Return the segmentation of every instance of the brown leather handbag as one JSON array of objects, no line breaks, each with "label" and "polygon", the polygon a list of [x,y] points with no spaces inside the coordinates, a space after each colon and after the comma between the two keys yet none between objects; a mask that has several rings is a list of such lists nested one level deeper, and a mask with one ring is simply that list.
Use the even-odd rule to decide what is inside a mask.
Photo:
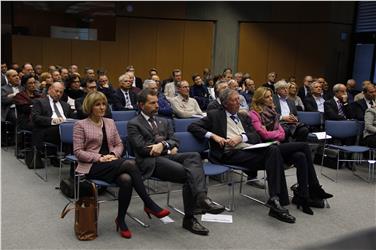
[{"label": "brown leather handbag", "polygon": [[97,236],[97,231],[98,211],[99,207],[98,206],[96,194],[96,188],[94,183],[91,183],[92,191],[92,196],[87,196],[80,198],[74,203],[71,202],[66,205],[61,214],[61,218],[64,218],[67,213],[75,208],[75,219],[74,228],[77,239],[84,241],[89,240],[94,240]]}]

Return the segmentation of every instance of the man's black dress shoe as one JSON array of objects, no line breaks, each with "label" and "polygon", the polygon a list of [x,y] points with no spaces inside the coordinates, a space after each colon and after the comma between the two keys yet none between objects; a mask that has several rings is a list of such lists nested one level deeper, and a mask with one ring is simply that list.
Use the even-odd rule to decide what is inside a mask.
[{"label": "man's black dress shoe", "polygon": [[272,208],[270,208],[269,215],[270,216],[275,218],[281,221],[289,223],[295,223],[296,219],[291,215],[290,215],[288,211],[286,212],[280,212]]},{"label": "man's black dress shoe", "polygon": [[217,204],[214,203],[210,198],[206,197],[205,199],[202,199],[197,202],[197,205],[195,209],[194,210],[193,214],[203,214],[207,213],[214,214],[219,214],[223,212],[224,212],[225,208],[224,206]]},{"label": "man's black dress shoe", "polygon": [[270,199],[267,201],[267,205],[272,209],[280,213],[287,212],[288,212],[288,209],[285,208],[281,206],[278,199]]},{"label": "man's black dress shoe", "polygon": [[209,230],[203,226],[198,222],[196,218],[192,217],[193,218],[184,218],[183,221],[183,228],[184,228],[195,234],[202,235],[207,235],[209,234]]}]

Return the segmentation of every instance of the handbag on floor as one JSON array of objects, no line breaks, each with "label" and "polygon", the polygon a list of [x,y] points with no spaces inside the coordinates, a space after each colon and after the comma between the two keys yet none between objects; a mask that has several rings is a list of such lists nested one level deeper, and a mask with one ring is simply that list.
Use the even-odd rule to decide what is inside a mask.
[{"label": "handbag on floor", "polygon": [[64,208],[61,214],[61,218],[64,218],[66,214],[70,211],[74,209],[75,211],[75,217],[74,228],[76,236],[78,239],[83,241],[96,239],[97,235],[98,208],[99,209],[96,197],[96,189],[95,184],[91,183],[92,193],[90,196],[81,197],[74,203],[68,203]]}]

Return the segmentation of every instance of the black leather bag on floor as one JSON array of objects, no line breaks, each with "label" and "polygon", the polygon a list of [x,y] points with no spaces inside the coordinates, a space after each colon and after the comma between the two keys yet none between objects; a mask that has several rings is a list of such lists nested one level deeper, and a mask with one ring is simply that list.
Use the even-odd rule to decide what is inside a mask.
[{"label": "black leather bag on floor", "polygon": [[[74,198],[74,183],[73,178],[64,178],[66,179],[62,179],[60,183],[60,189],[63,194],[70,198]],[[91,184],[86,181],[84,181],[80,183],[80,188],[79,186],[80,192],[80,197],[88,196],[92,195],[91,192]]]}]

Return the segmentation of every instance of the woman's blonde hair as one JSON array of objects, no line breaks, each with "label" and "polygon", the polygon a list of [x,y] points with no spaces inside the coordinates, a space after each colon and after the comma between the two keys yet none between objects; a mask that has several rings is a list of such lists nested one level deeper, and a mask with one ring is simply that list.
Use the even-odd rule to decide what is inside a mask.
[{"label": "woman's blonde hair", "polygon": [[261,86],[256,89],[252,98],[252,100],[251,109],[259,113],[263,110],[264,102],[264,97],[267,91],[270,91],[272,94],[272,90],[270,88]]},{"label": "woman's blonde hair", "polygon": [[52,77],[50,73],[48,72],[43,72],[40,76],[40,82],[46,81],[47,78],[51,78]]},{"label": "woman's blonde hair", "polygon": [[106,107],[108,102],[106,97],[103,93],[98,91],[93,91],[95,92],[88,93],[85,98],[82,106],[83,112],[89,115],[92,113],[92,110],[96,102],[102,100],[106,103]]}]

